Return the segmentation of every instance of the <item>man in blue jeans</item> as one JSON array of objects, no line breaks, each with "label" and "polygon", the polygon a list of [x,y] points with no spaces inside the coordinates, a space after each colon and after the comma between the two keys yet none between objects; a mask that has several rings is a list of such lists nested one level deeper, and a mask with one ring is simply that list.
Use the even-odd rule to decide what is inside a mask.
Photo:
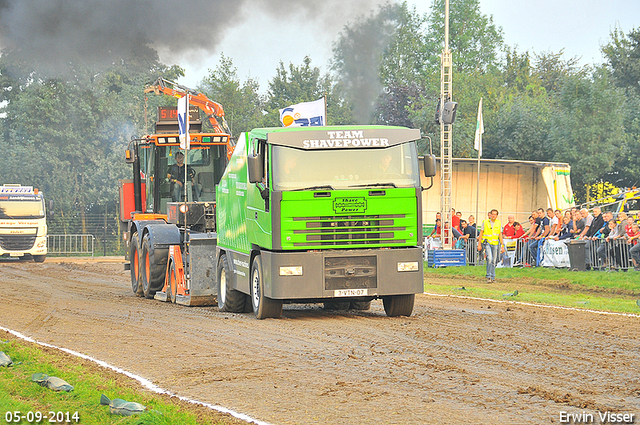
[{"label": "man in blue jeans", "polygon": [[504,250],[501,221],[497,220],[498,214],[498,210],[492,209],[489,215],[489,219],[483,221],[480,228],[481,230],[478,239],[478,251],[482,250],[483,244],[486,252],[486,265],[487,269],[486,273],[487,283],[495,282],[495,271],[499,258],[500,253],[505,251]]}]

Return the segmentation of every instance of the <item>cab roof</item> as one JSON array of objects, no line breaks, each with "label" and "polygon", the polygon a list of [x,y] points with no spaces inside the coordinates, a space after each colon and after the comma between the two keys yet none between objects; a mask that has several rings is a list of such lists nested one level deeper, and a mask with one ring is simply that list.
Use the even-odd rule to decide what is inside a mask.
[{"label": "cab roof", "polygon": [[401,127],[362,125],[351,125],[349,126],[295,127],[283,127],[261,128],[255,129],[250,132],[249,137],[264,140],[268,143],[278,145],[308,150],[321,149],[368,148],[382,148],[421,139],[420,130]]}]

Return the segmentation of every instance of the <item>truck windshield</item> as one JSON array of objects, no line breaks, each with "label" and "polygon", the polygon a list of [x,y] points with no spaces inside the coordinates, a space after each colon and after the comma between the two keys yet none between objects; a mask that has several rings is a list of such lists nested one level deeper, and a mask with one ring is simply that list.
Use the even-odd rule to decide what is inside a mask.
[{"label": "truck windshield", "polygon": [[419,187],[419,172],[417,154],[415,143],[410,142],[381,149],[304,150],[274,145],[272,149],[273,159],[272,164],[274,190],[298,190],[318,188],[331,189],[342,189],[362,187]]},{"label": "truck windshield", "polygon": [[39,198],[25,196],[18,199],[1,199],[6,197],[0,197],[0,219],[34,219],[43,218],[45,215],[43,199]]}]

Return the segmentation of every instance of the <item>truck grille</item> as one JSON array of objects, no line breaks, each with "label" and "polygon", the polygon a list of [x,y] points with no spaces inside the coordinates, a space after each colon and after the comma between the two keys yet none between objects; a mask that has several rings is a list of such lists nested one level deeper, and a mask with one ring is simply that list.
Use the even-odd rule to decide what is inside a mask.
[{"label": "truck grille", "polygon": [[299,242],[292,244],[297,247],[308,246],[360,245],[391,244],[405,243],[406,239],[395,239],[396,232],[405,231],[406,226],[396,226],[396,220],[405,218],[405,214],[395,215],[364,215],[342,216],[296,217],[293,221],[306,221],[305,229],[292,230],[294,234],[306,234],[306,242]]},{"label": "truck grille", "polygon": [[376,256],[363,256],[361,257],[326,257],[324,261],[325,290],[350,289],[377,288],[377,260]]},{"label": "truck grille", "polygon": [[35,235],[0,235],[0,246],[3,250],[10,251],[22,251],[31,249],[35,243],[36,237]]}]

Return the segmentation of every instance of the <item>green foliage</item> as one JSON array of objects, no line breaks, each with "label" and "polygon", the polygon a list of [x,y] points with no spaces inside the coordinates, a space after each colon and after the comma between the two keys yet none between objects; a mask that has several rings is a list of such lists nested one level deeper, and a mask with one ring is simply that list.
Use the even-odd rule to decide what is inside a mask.
[{"label": "green foliage", "polygon": [[[449,33],[449,47],[452,52],[454,72],[488,71],[492,66],[498,66],[498,54],[503,44],[502,29],[493,23],[493,17],[482,14],[480,10],[480,2],[476,0],[462,0],[450,2]],[[434,0],[431,7],[431,13],[428,20],[427,49],[430,68],[439,70],[440,64],[440,53],[444,48],[445,0]]]},{"label": "green foliage", "polygon": [[615,202],[615,198],[613,196],[621,192],[620,188],[610,183],[605,181],[595,183],[586,185],[585,190],[586,195],[586,199],[575,199],[578,204],[590,201],[596,201],[596,204],[609,203]]},{"label": "green foliage", "polygon": [[265,106],[265,97],[259,93],[259,84],[256,80],[249,78],[242,83],[237,74],[237,70],[231,58],[222,55],[219,64],[215,70],[209,70],[209,74],[199,86],[199,90],[213,100],[221,104],[225,111],[225,117],[235,138],[241,133],[255,128],[264,126],[264,117],[262,112]]},{"label": "green foliage", "polygon": [[610,35],[611,39],[608,44],[602,46],[602,51],[607,61],[607,64],[611,71],[613,79],[617,86],[624,88],[630,88],[640,95],[640,28],[631,30],[626,36],[620,28],[615,28]]},{"label": "green foliage", "polygon": [[624,113],[623,106],[618,100],[623,96],[623,92],[611,85],[604,69],[600,68],[594,71],[590,79],[576,75],[564,78],[561,88],[555,93],[554,100],[557,108],[549,136],[551,149],[553,153],[552,160],[571,163],[573,187],[579,188],[598,179],[612,171],[625,138],[623,126]]},{"label": "green foliage", "polygon": [[[591,67],[580,67],[576,58],[565,59],[564,52],[524,53],[503,44],[502,29],[494,24],[492,17],[481,12],[479,0],[460,0],[450,4],[450,47],[453,59],[453,100],[458,102],[457,120],[453,128],[453,154],[457,157],[476,157],[473,147],[478,101],[482,97],[485,127],[483,157],[525,160],[568,162],[572,168],[572,182],[578,198],[585,198],[584,185],[603,180],[620,187],[637,185],[640,181],[640,30],[634,29],[626,34],[616,27],[602,49],[607,64]],[[181,67],[162,65],[155,50],[143,46],[133,58],[109,58],[108,65],[66,64],[66,73],[46,74],[46,67],[26,61],[20,52],[5,50],[0,57],[0,133],[0,146],[5,156],[0,172],[0,181],[38,186],[55,203],[56,217],[50,225],[63,230],[71,217],[85,221],[85,215],[98,206],[116,210],[119,178],[130,178],[131,170],[122,159],[122,153],[131,137],[152,133],[157,105],[175,105],[176,100],[168,96],[144,96],[143,88],[160,76],[174,81],[185,73]],[[433,0],[429,14],[421,15],[406,2],[386,4],[346,25],[334,43],[330,74],[323,75],[308,56],[298,65],[280,63],[266,93],[261,95],[256,79],[241,80],[231,58],[223,55],[219,63],[200,84],[198,89],[222,104],[234,134],[259,126],[279,126],[279,108],[327,96],[328,124],[379,123],[417,128],[434,140],[434,153],[438,154],[440,127],[433,119],[440,88],[440,54],[444,46],[444,0]],[[422,154],[429,149],[425,139],[418,144]]]},{"label": "green foliage", "polygon": [[437,97],[437,92],[432,90],[429,94],[428,89],[434,85],[429,83],[430,73],[426,66],[427,49],[425,35],[426,16],[420,16],[414,8],[410,11],[406,2],[397,6],[395,12],[395,30],[381,57],[380,70],[380,78],[383,89],[376,102],[376,112],[374,121],[379,124],[415,127],[411,114],[414,103],[424,97],[432,98]]},{"label": "green foliage", "polygon": [[145,110],[154,111],[161,100],[153,98],[147,102],[142,89],[160,74],[172,79],[184,74],[178,66],[168,67],[157,62],[157,57],[151,54],[124,61],[107,69],[74,68],[72,73],[64,76],[48,77],[26,63],[16,61],[10,51],[0,58],[1,81],[3,98],[9,102],[2,108],[5,116],[2,120],[0,146],[3,152],[8,152],[4,166],[0,170],[0,182],[32,185],[44,191],[46,198],[55,201],[56,216],[49,226],[59,226],[62,233],[67,230],[63,225],[69,217],[79,216],[83,223],[82,231],[86,233],[85,214],[94,204],[107,205],[113,210],[117,202],[119,179],[130,177],[130,168],[123,162],[123,153],[129,139],[149,130]]},{"label": "green foliage", "polygon": [[332,81],[329,74],[321,75],[319,67],[311,67],[311,60],[308,56],[303,59],[303,63],[299,67],[289,63],[288,71],[281,61],[276,71],[276,75],[269,83],[266,106],[267,115],[265,125],[270,126],[280,126],[279,115],[279,109],[298,103],[314,101],[326,95],[327,99],[327,120],[330,125],[351,124],[350,105],[340,95],[336,86]]}]

